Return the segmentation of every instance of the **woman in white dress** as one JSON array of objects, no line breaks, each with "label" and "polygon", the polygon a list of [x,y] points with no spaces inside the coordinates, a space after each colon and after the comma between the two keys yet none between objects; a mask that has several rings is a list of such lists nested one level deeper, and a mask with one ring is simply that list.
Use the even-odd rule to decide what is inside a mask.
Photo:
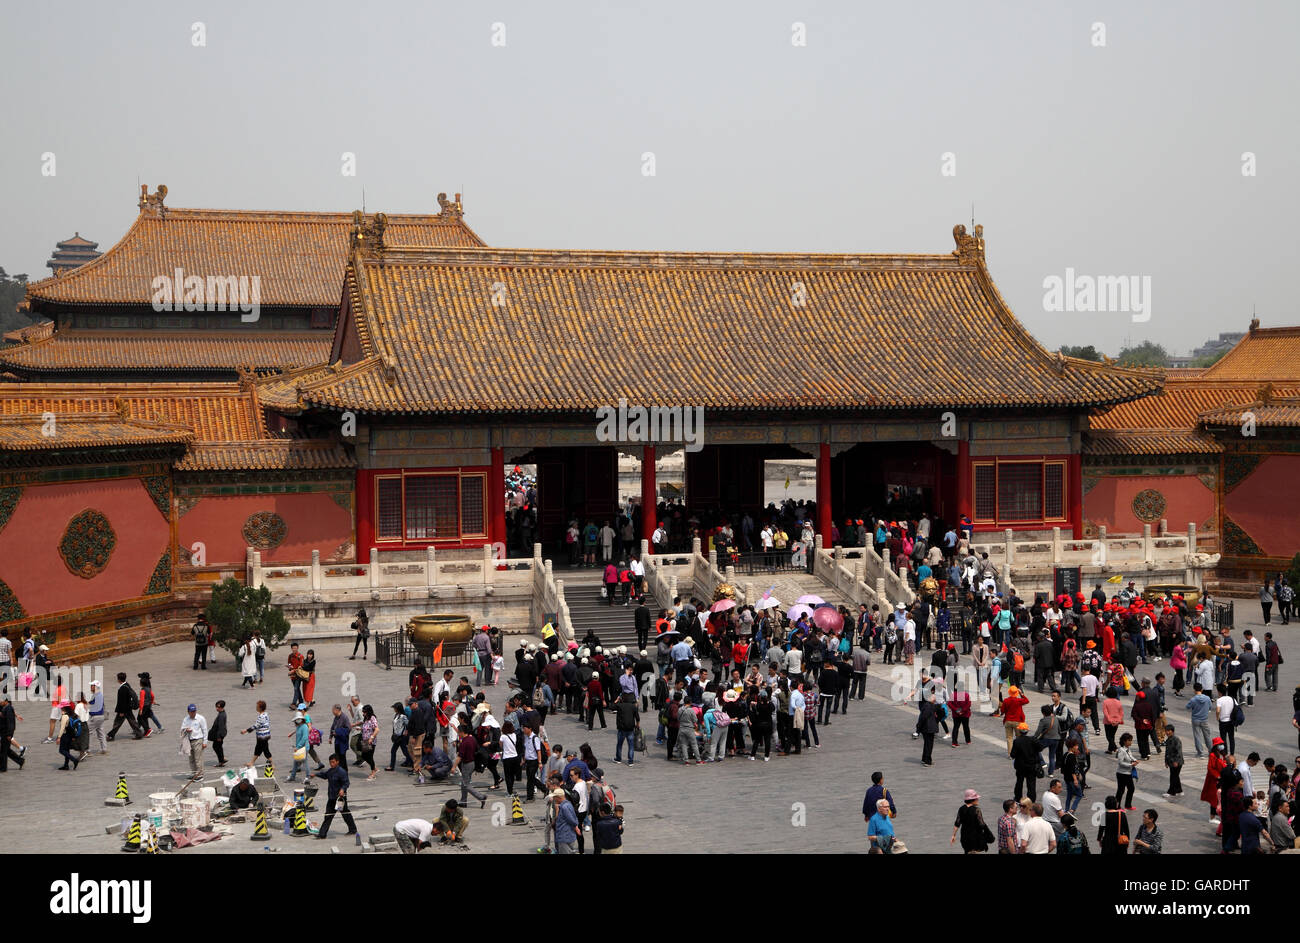
[{"label": "woman in white dress", "polygon": [[241,687],[246,683],[251,687],[255,686],[257,679],[257,644],[251,639],[246,639],[239,651],[239,656],[241,660],[241,669],[243,676]]}]

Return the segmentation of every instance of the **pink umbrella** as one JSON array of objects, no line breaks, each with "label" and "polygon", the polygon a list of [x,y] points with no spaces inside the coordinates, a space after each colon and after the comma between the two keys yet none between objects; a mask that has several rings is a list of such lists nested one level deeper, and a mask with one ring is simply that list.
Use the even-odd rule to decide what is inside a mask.
[{"label": "pink umbrella", "polygon": [[734,600],[724,598],[717,601],[710,607],[710,611],[715,613],[724,612],[735,607],[736,604]]},{"label": "pink umbrella", "polygon": [[788,618],[793,622],[806,615],[810,615],[814,612],[812,608],[805,604],[796,604],[787,613]]},{"label": "pink umbrella", "polygon": [[813,622],[825,632],[839,632],[843,626],[843,616],[832,606],[818,607],[813,612]]},{"label": "pink umbrella", "polygon": [[796,604],[805,604],[810,606],[814,606],[825,602],[826,601],[819,596],[811,594],[806,594],[796,599]]}]

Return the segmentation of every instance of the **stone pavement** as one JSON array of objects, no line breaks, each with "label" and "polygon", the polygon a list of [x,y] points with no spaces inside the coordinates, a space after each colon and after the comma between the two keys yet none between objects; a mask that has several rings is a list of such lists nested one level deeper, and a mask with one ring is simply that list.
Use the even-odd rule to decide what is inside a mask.
[{"label": "stone pavement", "polygon": [[[875,664],[866,698],[821,731],[823,747],[766,763],[739,758],[702,766],[667,763],[653,743],[653,717],[644,718],[652,750],[632,768],[613,765],[614,728],[592,731],[565,714],[547,719],[548,738],[567,747],[590,741],[626,811],[626,852],[861,852],[866,848],[861,803],[872,770],[881,769],[900,809],[895,829],[914,853],[950,853],[951,824],[964,788],[977,788],[991,826],[1015,783],[999,719],[979,715],[972,721],[973,744],[955,749],[937,739],[934,768],[920,766],[920,742],[911,740],[916,708],[896,702],[891,667]],[[125,769],[136,811],[146,811],[148,793],[180,788],[187,776],[176,746],[185,705],[193,700],[210,720],[215,699],[225,698],[232,732],[251,724],[256,700],[264,696],[271,706],[274,754],[281,779],[289,771],[289,685],[280,667],[285,651],[272,652],[265,688],[240,690],[238,674],[228,653],[206,672],[190,671],[192,647],[182,642],[114,658],[102,666],[111,697],[116,671],[151,671],[166,732],[137,743],[123,730],[107,757],[90,756],[76,772],[60,772],[56,746],[42,743],[49,711],[39,705],[19,703],[19,739],[29,747],[27,769],[0,775],[0,830],[23,837],[20,851],[47,853],[116,853],[121,840],[103,831],[123,814],[102,804]],[[1168,783],[1159,755],[1143,766],[1134,805],[1159,809],[1168,853],[1210,853],[1218,849],[1206,807],[1198,798],[1205,765],[1194,758],[1183,700],[1171,699],[1170,713],[1189,756],[1183,775],[1185,799],[1160,799]],[[1281,670],[1281,693],[1260,693],[1238,735],[1240,756],[1253,749],[1291,767],[1297,752],[1290,703],[1300,661],[1300,632],[1274,623],[1272,628],[1288,660]],[[443,784],[415,788],[408,774],[381,772],[374,783],[353,774],[350,801],[363,835],[391,832],[394,821],[415,815],[433,820],[445,799],[459,796],[459,787]],[[351,644],[315,643],[321,669],[313,718],[324,726],[352,671],[357,691],[383,721],[405,690],[406,670],[385,671],[369,661],[347,661]],[[541,843],[540,827],[509,826],[509,798],[492,790],[484,812],[470,802],[469,853],[527,853]],[[361,853],[336,817],[328,842],[274,833],[269,840],[249,841],[250,825],[237,825],[235,835],[176,855],[262,853],[265,845],[284,853]],[[1094,763],[1084,807],[1101,802],[1114,783],[1114,760],[1104,756],[1104,736],[1093,740]],[[241,762],[251,756],[252,738],[233,732],[226,741],[228,758]],[[1239,626],[1263,635],[1257,606],[1238,605]],[[499,685],[487,695],[499,714],[509,688]],[[523,806],[532,821],[545,812],[541,800]],[[1030,717],[1045,699],[1030,687]],[[1141,676],[1169,669],[1163,661],[1138,671]],[[474,783],[484,789],[491,776],[484,772]],[[1135,832],[1141,818],[1129,815]]]}]

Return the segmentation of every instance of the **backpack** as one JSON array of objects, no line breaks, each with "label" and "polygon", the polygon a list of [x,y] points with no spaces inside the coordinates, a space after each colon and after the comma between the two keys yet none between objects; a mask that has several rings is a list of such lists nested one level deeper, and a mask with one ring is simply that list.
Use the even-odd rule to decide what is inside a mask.
[{"label": "backpack", "polygon": [[1058,839],[1058,854],[1083,854],[1086,840],[1081,831],[1076,828],[1073,835],[1067,830],[1062,832]]},{"label": "backpack", "polygon": [[539,763],[545,764],[550,758],[550,749],[547,742],[539,738],[540,744],[537,752]]},{"label": "backpack", "polygon": [[135,691],[131,691],[130,709],[133,711],[138,711],[140,707],[140,697]]},{"label": "backpack", "polygon": [[1236,728],[1244,724],[1245,718],[1244,711],[1240,703],[1234,701],[1234,704],[1231,715],[1231,721]]},{"label": "backpack", "polygon": [[308,743],[309,745],[314,746],[320,745],[322,741],[322,735],[320,730],[313,725],[309,726]]},{"label": "backpack", "polygon": [[80,738],[84,726],[82,721],[74,715],[69,718],[69,727],[70,735],[74,740]]},{"label": "backpack", "polygon": [[1024,654],[1018,650],[1013,654],[1013,671],[1020,672],[1024,670]]},{"label": "backpack", "polygon": [[885,632],[885,640],[891,644],[897,641],[897,631],[895,626],[891,621]]},{"label": "backpack", "polygon": [[718,727],[726,727],[730,725],[731,721],[731,717],[719,708],[715,708],[711,711],[713,724]]}]

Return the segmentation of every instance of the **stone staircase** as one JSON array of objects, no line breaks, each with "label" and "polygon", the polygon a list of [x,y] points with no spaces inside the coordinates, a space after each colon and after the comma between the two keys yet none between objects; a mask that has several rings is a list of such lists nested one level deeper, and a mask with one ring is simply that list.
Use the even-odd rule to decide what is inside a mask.
[{"label": "stone staircase", "polygon": [[[598,570],[566,570],[557,571],[556,577],[564,580],[565,600],[568,606],[575,640],[580,642],[589,629],[594,629],[604,648],[626,645],[630,652],[636,650],[635,614],[636,604],[634,600],[626,607],[618,600],[611,607],[601,595],[602,584]],[[660,605],[647,593],[647,603],[654,615]]]},{"label": "stone staircase", "polygon": [[761,597],[768,587],[772,586],[771,594],[781,601],[783,608],[787,609],[792,606],[799,597],[805,595],[815,595],[836,606],[844,606],[856,614],[856,608],[836,590],[818,577],[798,571],[788,571],[766,576],[751,577],[757,596]]}]

